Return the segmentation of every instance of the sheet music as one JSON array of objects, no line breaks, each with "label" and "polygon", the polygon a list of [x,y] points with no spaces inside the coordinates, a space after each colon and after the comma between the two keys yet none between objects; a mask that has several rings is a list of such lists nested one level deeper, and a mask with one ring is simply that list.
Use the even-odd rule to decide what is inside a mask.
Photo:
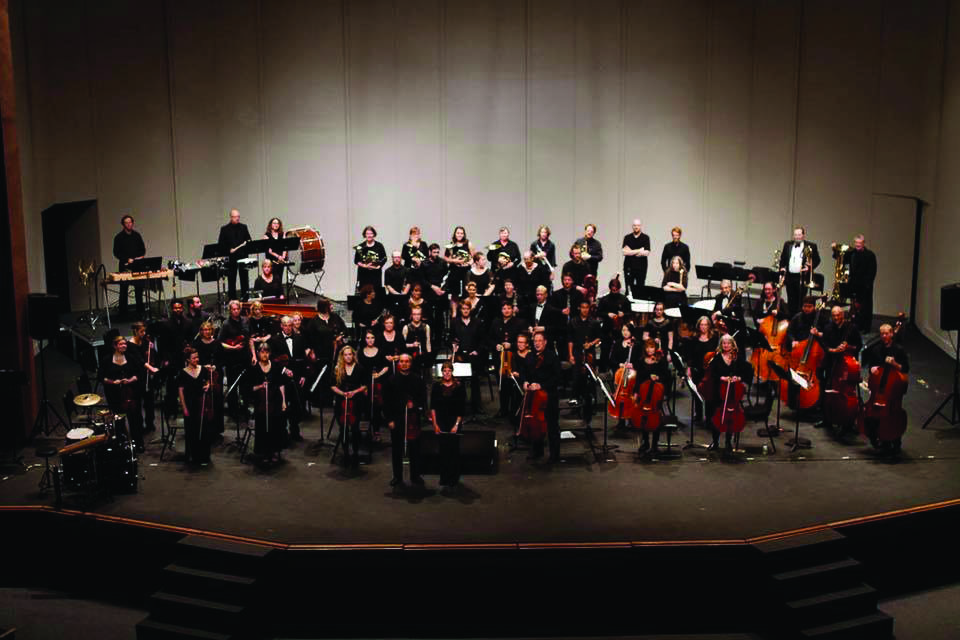
[{"label": "sheet music", "polygon": [[809,389],[810,386],[807,380],[791,368],[789,371],[792,379],[794,383],[801,387],[801,389],[805,390]]}]

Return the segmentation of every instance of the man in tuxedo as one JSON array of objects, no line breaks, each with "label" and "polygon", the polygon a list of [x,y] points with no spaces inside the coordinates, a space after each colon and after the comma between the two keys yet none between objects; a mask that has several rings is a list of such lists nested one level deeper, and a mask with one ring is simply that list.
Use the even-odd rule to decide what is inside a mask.
[{"label": "man in tuxedo", "polygon": [[295,332],[293,319],[289,316],[282,316],[281,321],[281,333],[271,338],[269,342],[271,356],[285,378],[286,395],[288,410],[289,434],[291,439],[295,441],[302,441],[300,430],[300,422],[304,414],[303,391],[306,380],[304,374],[305,366],[309,353],[303,336]]},{"label": "man in tuxedo", "polygon": [[222,254],[228,253],[228,297],[232,300],[237,299],[236,280],[239,273],[242,300],[246,300],[248,295],[249,283],[247,271],[239,266],[238,261],[247,255],[242,245],[251,240],[247,226],[240,222],[240,215],[239,210],[234,208],[229,213],[230,222],[220,228],[218,242]]},{"label": "man in tuxedo", "polygon": [[805,227],[798,226],[793,229],[793,240],[785,242],[781,251],[779,262],[779,271],[785,275],[785,286],[787,293],[789,314],[793,316],[798,312],[804,297],[808,292],[804,290],[804,283],[810,283],[812,276],[811,271],[815,271],[821,261],[816,244],[806,240]]},{"label": "man in tuxedo", "polygon": [[523,318],[526,322],[527,328],[531,336],[537,333],[543,333],[547,340],[547,346],[552,349],[560,337],[559,333],[565,324],[564,315],[548,301],[548,288],[542,285],[535,290],[535,298],[533,302],[524,308]]}]

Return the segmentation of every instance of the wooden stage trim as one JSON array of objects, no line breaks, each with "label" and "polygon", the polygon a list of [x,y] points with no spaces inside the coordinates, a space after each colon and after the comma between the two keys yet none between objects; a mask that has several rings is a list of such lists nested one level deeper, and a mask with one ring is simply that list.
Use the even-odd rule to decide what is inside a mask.
[{"label": "wooden stage trim", "polygon": [[851,526],[960,506],[960,498],[948,500],[780,532],[742,539],[705,539],[654,541],[532,543],[424,544],[290,544],[211,531],[83,511],[64,509],[59,510],[47,505],[0,505],[0,512],[46,512],[69,516],[87,518],[102,522],[147,528],[185,535],[192,535],[283,550],[298,551],[417,551],[496,550],[623,549],[639,547],[743,546],[787,538],[840,527]]}]

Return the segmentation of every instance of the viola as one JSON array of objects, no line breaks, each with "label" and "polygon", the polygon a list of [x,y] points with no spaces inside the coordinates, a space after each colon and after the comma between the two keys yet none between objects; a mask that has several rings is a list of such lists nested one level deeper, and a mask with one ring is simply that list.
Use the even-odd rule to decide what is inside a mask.
[{"label": "viola", "polygon": [[638,399],[632,419],[635,428],[640,429],[654,430],[659,427],[661,420],[660,404],[664,396],[664,385],[658,381],[648,379],[638,386],[637,394]]},{"label": "viola", "polygon": [[623,417],[632,416],[635,410],[635,404],[633,399],[636,382],[636,372],[632,369],[627,369],[625,365],[631,361],[634,344],[631,340],[626,362],[619,367],[614,377],[616,387],[613,406],[608,403],[608,415],[622,421]]},{"label": "viola", "polygon": [[741,402],[745,392],[745,387],[742,381],[731,382],[727,381],[721,381],[720,394],[724,399],[723,405],[718,406],[711,418],[711,422],[718,431],[722,433],[728,432],[739,433],[743,431],[746,421]]},{"label": "viola", "polygon": [[548,399],[548,393],[542,389],[525,392],[522,405],[521,418],[516,434],[531,442],[536,442],[543,439],[547,432],[547,425],[546,414]]},{"label": "viola", "polygon": [[[788,398],[788,405],[792,409],[807,409],[815,405],[819,400],[821,389],[816,373],[825,355],[822,347],[814,336],[809,336],[804,340],[798,341],[794,344],[788,357],[788,365],[806,380],[808,387],[804,389],[798,389],[791,399],[789,389],[790,383],[786,380],[781,380],[780,396]],[[814,318],[813,327],[818,327],[821,311],[825,307],[822,299],[817,302],[816,313]]]},{"label": "viola", "polygon": [[586,290],[587,288],[587,293],[585,297],[591,304],[592,307],[595,304],[598,290],[598,284],[597,277],[592,274],[587,274],[584,278],[583,285]]},{"label": "viola", "polygon": [[201,416],[201,420],[208,422],[214,420],[215,410],[213,391],[213,376],[209,370],[205,371],[201,370],[200,378],[203,378],[206,372],[207,383],[204,385],[208,388],[203,392]]}]

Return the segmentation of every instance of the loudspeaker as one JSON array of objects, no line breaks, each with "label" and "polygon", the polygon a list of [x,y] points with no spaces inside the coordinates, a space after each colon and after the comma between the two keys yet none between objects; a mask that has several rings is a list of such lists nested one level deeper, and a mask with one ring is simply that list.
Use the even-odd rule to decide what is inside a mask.
[{"label": "loudspeaker", "polygon": [[58,336],[60,324],[59,319],[59,296],[50,294],[28,294],[28,327],[31,338],[38,340],[53,340]]},{"label": "loudspeaker", "polygon": [[[481,431],[459,431],[460,445],[461,473],[465,474],[470,473],[474,474],[491,473],[495,470],[497,460],[496,437],[496,432],[491,429]],[[430,430],[424,430],[421,434],[420,440],[422,469],[424,473],[433,474],[438,474],[440,470],[439,443],[439,438],[448,436],[441,436]]]},{"label": "loudspeaker", "polygon": [[960,330],[960,283],[956,283],[941,287],[940,314],[940,329],[945,331]]}]

